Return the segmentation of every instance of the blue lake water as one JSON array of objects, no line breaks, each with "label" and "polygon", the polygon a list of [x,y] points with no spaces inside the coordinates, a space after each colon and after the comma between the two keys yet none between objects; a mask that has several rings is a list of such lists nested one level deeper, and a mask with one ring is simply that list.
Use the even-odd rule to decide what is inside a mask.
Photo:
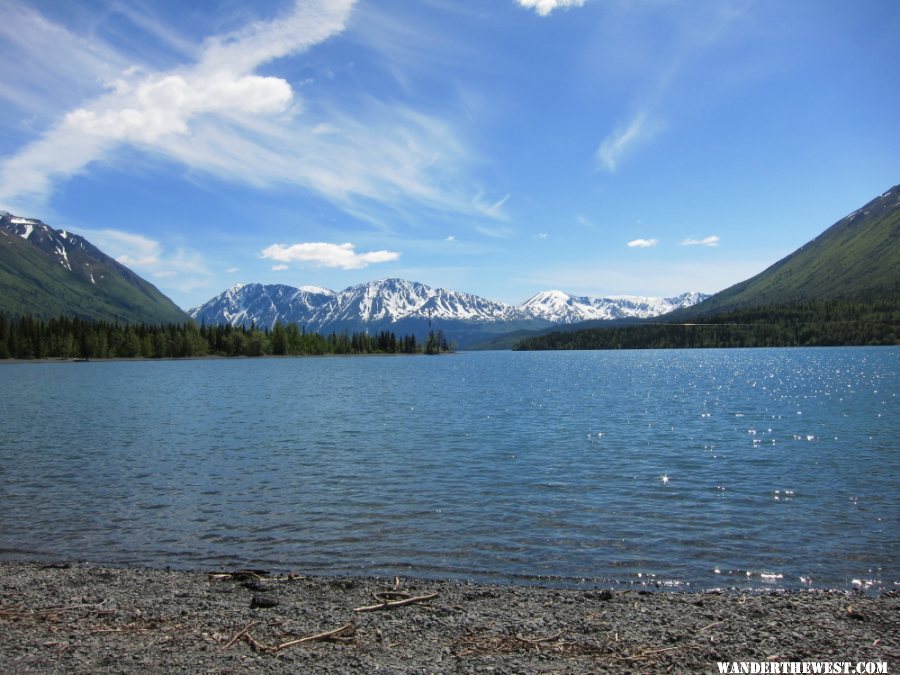
[{"label": "blue lake water", "polygon": [[496,582],[564,584],[628,584],[688,589],[831,587],[889,591],[900,583],[900,348],[832,348],[826,349],[462,353],[450,356],[20,364],[0,364],[3,401],[0,411],[0,556],[7,558],[71,558],[98,562],[211,569],[250,566],[318,574],[410,575]]}]

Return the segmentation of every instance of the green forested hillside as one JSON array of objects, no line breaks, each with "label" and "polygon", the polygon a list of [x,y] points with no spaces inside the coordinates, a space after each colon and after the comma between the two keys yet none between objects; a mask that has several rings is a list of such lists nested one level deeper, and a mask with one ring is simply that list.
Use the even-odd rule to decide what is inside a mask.
[{"label": "green forested hillside", "polygon": [[895,187],[830,227],[823,234],[758,275],[721,292],[699,304],[647,322],[551,332],[521,340],[515,349],[585,349],[730,347],[834,345],[900,345],[900,186]]},{"label": "green forested hillside", "polygon": [[670,315],[674,318],[700,317],[734,309],[780,305],[830,299],[851,299],[868,301],[900,293],[900,184],[833,225],[818,237],[756,276],[720,292],[700,304]]},{"label": "green forested hillside", "polygon": [[187,321],[189,317],[155,287],[77,235],[54,230],[39,221],[29,221],[0,213],[0,311],[13,316],[29,315],[46,318],[68,316],[95,320],[161,324]]}]

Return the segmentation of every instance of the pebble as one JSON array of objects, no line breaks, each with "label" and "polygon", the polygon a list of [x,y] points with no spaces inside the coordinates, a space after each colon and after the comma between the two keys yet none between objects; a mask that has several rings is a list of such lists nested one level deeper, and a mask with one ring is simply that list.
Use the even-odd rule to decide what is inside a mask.
[{"label": "pebble", "polygon": [[253,594],[250,605],[251,608],[271,608],[279,605],[279,600],[271,596],[257,594]]}]

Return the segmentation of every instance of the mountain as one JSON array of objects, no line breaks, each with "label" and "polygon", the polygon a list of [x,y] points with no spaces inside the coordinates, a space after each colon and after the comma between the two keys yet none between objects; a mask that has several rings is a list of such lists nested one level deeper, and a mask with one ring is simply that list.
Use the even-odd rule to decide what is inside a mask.
[{"label": "mountain", "polygon": [[597,318],[636,317],[655,316],[663,312],[698,301],[706,296],[691,294],[665,299],[624,296],[617,298],[579,298],[557,291],[540,293],[520,305],[514,306],[466,293],[431,287],[420,283],[398,279],[386,279],[353,286],[338,292],[317,287],[251,284],[232,287],[204,304],[187,312],[197,321],[206,324],[254,325],[271,328],[275,322],[296,323],[311,331],[321,332],[389,329],[397,333],[424,335],[430,328],[442,330],[462,346],[495,334],[524,329],[534,329]]},{"label": "mountain", "polygon": [[19,217],[4,211],[0,215],[0,312],[15,316],[27,314],[42,318],[50,318],[62,315],[97,320],[155,324],[185,322],[188,316],[152,285],[101,251],[81,236],[64,230],[56,230],[39,220]]},{"label": "mountain", "polygon": [[687,311],[678,312],[675,316],[685,318],[747,308],[828,300],[852,300],[869,301],[883,297],[896,296],[900,291],[900,184],[889,190],[831,226],[819,236],[757,275],[720,292]]},{"label": "mountain", "polygon": [[626,318],[651,318],[697,304],[710,296],[695,292],[686,293],[670,298],[657,298],[625,295],[595,298],[571,295],[562,291],[553,290],[539,292],[517,308],[536,318],[541,318],[556,324],[560,323],[567,324],[593,320],[610,320]]},{"label": "mountain", "polygon": [[297,323],[317,332],[365,329],[369,327],[393,324],[403,320],[486,323],[513,322],[532,318],[509,305],[484,299],[474,295],[430,287],[420,283],[397,279],[385,279],[349,287],[339,292],[313,286],[293,287],[282,285],[247,284],[234,286],[199,307],[189,310],[189,315],[198,321],[209,324],[224,323],[235,325],[253,323],[259,326],[272,327],[277,320],[283,323]]}]

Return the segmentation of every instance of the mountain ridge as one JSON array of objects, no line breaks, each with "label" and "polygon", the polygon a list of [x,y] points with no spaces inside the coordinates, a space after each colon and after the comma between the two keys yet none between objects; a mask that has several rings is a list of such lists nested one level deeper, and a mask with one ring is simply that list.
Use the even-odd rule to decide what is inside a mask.
[{"label": "mountain ridge", "polygon": [[756,275],[715,294],[696,306],[675,313],[672,317],[689,318],[719,312],[774,305],[781,305],[819,300],[864,300],[868,296],[900,292],[900,185],[896,185],[827,228],[816,237]]},{"label": "mountain ridge", "polygon": [[638,296],[616,296],[609,298],[591,298],[570,295],[559,291],[541,292],[517,306],[491,300],[473,294],[431,287],[421,283],[397,278],[386,278],[350,286],[339,291],[313,286],[294,287],[281,284],[238,284],[224,291],[199,307],[189,309],[188,314],[197,321],[208,324],[253,325],[270,328],[277,322],[296,323],[316,332],[394,329],[421,333],[432,326],[451,331],[463,342],[468,342],[472,336],[526,328],[539,328],[594,319],[610,319],[626,317],[647,318],[696,302],[706,296],[696,293],[687,293],[671,298],[649,298]]},{"label": "mountain ridge", "polygon": [[189,317],[154,286],[77,234],[66,230],[57,230],[38,219],[20,217],[5,211],[0,212],[0,311],[14,316],[27,315],[44,318],[67,316],[98,320],[161,324],[186,321]]}]

